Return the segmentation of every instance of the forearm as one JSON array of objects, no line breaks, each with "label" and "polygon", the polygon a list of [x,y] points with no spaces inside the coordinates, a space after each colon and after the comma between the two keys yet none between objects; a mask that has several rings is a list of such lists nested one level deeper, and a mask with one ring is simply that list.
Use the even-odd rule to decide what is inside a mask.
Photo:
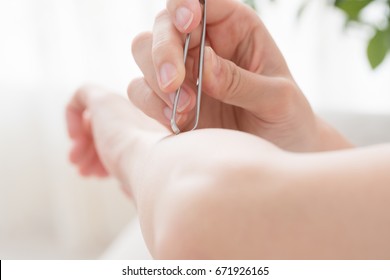
[{"label": "forearm", "polygon": [[[257,221],[258,207],[262,202],[261,190],[263,186],[259,181],[265,182],[271,178],[276,178],[276,166],[283,165],[283,153],[272,145],[256,137],[234,131],[209,129],[168,137],[156,143],[144,158],[136,163],[129,157],[128,168],[137,168],[137,175],[129,179],[136,203],[145,240],[153,256],[159,258],[236,258],[248,256],[256,257],[253,244],[260,229],[261,220]],[[247,243],[237,252],[238,244],[231,241],[235,238]],[[251,218],[255,223],[244,223]],[[247,241],[249,229],[253,232]],[[265,184],[268,189],[272,184]]]},{"label": "forearm", "polygon": [[128,155],[123,162],[123,169],[136,203],[145,240],[153,256],[159,258],[350,258],[383,258],[390,250],[387,238],[390,234],[390,222],[388,217],[390,201],[389,185],[390,179],[386,167],[390,165],[390,146],[375,147],[368,149],[352,149],[344,151],[308,154],[296,154],[286,153],[257,137],[227,130],[208,129],[162,138],[161,134],[144,133],[140,139],[137,153]]},{"label": "forearm", "polygon": [[368,148],[328,153],[301,155],[297,156],[295,164],[291,166],[290,171],[293,179],[291,187],[284,190],[277,199],[280,207],[269,206],[269,211],[273,213],[272,226],[278,232],[288,232],[288,234],[276,239],[269,235],[270,241],[280,246],[279,257],[294,258],[390,258],[390,243],[388,237],[390,233],[390,174],[389,170],[390,162],[390,144]]},{"label": "forearm", "polygon": [[[100,157],[107,169],[122,182],[133,196],[139,213],[145,239],[153,255],[160,258],[317,258],[389,257],[390,246],[386,239],[390,234],[390,192],[389,188],[390,176],[387,167],[390,163],[390,145],[334,152],[311,154],[294,154],[285,152],[256,136],[231,130],[205,129],[168,137],[170,133],[137,111],[120,97],[105,94],[91,94],[86,90],[80,90],[68,110],[70,136],[77,137],[77,131],[81,131],[81,138],[93,137]],[[89,113],[91,126],[82,126],[84,113]]]}]

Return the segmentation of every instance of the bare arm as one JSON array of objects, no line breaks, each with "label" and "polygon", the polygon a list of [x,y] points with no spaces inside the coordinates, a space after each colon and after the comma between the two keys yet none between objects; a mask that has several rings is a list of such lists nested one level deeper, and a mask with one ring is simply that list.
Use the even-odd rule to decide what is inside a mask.
[{"label": "bare arm", "polygon": [[135,195],[145,238],[154,257],[161,258],[203,258],[232,259],[263,258],[267,259],[314,258],[388,258],[390,254],[390,187],[390,176],[388,170],[390,163],[390,145],[336,152],[303,155],[287,153],[256,137],[247,134],[224,130],[204,130],[173,137],[168,137],[158,142],[145,160],[139,177],[131,184]]},{"label": "bare arm", "polygon": [[217,129],[206,129],[171,137],[169,131],[144,116],[123,98],[95,88],[84,88],[77,92],[68,107],[68,120],[69,132],[74,144],[70,157],[82,174],[103,176],[108,172],[116,177],[134,199],[139,213],[145,240],[153,256],[157,258],[216,258],[220,259],[325,258],[389,258],[390,250],[390,191],[389,186],[390,144],[371,148],[307,154],[297,154],[286,152],[256,136],[237,131]]},{"label": "bare arm", "polygon": [[[331,152],[318,154],[300,155],[296,161],[295,167],[291,166],[290,172],[295,173],[294,184],[283,193],[278,199],[283,206],[275,218],[282,217],[282,221],[275,219],[275,224],[280,232],[288,230],[290,236],[294,241],[289,244],[292,251],[291,257],[340,258],[381,259],[390,257],[390,174],[389,170],[390,162],[390,144],[339,152]],[[283,239],[277,243],[287,245],[289,240]]]}]

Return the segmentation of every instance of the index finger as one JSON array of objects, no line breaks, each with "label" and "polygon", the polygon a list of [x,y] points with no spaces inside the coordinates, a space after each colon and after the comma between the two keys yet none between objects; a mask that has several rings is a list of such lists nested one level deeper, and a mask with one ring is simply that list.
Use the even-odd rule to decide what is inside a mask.
[{"label": "index finger", "polygon": [[[189,33],[193,31],[199,24],[201,20],[202,16],[202,12],[200,0],[167,0],[167,9],[176,27],[180,32],[185,33]],[[234,12],[237,7],[243,4],[238,1],[234,0],[212,0],[207,2],[207,23],[211,24],[219,22],[228,17]],[[202,2],[207,0],[202,0]]]}]

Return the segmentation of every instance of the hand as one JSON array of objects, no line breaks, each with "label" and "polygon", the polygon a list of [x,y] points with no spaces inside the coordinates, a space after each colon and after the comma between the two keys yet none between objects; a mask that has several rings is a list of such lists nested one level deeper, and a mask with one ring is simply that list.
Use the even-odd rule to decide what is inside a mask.
[{"label": "hand", "polygon": [[93,176],[104,177],[111,175],[118,179],[122,184],[126,184],[127,172],[128,166],[124,166],[123,161],[130,153],[134,161],[140,160],[141,154],[145,151],[139,148],[144,144],[150,141],[146,137],[141,138],[140,127],[148,129],[148,133],[157,131],[162,135],[167,135],[166,129],[161,130],[161,126],[156,127],[155,122],[147,119],[141,114],[137,112],[130,102],[118,95],[97,87],[83,87],[76,92],[67,107],[66,112],[68,131],[69,135],[73,142],[73,146],[70,152],[70,159],[78,168],[82,176]]},{"label": "hand", "polygon": [[[301,91],[293,79],[283,57],[258,16],[249,8],[238,1],[230,0],[213,0],[208,2],[207,32],[208,48],[206,46],[202,104],[199,128],[224,128],[244,131],[264,138],[287,150],[300,151],[319,150],[319,122]],[[132,48],[134,57],[145,77],[131,81],[128,91],[129,99],[146,114],[168,127],[172,111],[172,102],[175,90],[184,82],[179,104],[179,126],[185,130],[193,125],[193,110],[195,106],[196,90],[194,86],[197,76],[197,64],[200,36],[200,22],[203,14],[198,0],[167,0],[167,9],[161,12],[156,18],[153,31],[141,34],[134,39]],[[193,32],[187,65],[183,64],[183,48],[185,33]]]},{"label": "hand", "polygon": [[108,177],[108,172],[99,157],[95,141],[95,136],[92,129],[90,116],[90,112],[88,107],[89,103],[91,89],[84,88],[77,91],[68,105],[66,109],[66,117],[68,129],[68,133],[73,143],[69,158],[78,168],[81,175],[86,176],[90,176],[92,175],[102,177]]}]

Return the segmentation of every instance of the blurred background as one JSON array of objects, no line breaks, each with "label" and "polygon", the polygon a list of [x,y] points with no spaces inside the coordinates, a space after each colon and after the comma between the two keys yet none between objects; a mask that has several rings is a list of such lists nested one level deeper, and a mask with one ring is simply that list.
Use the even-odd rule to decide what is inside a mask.
[{"label": "blurred background", "polygon": [[[142,242],[141,238],[118,245],[117,239],[124,236],[135,217],[133,205],[121,192],[117,183],[112,180],[101,181],[81,178],[68,161],[69,141],[67,137],[64,116],[64,108],[75,89],[85,83],[100,84],[125,96],[129,80],[141,74],[131,56],[131,41],[137,33],[152,28],[154,17],[165,5],[165,0],[0,0],[0,259],[95,259],[107,255],[107,251],[125,247],[127,251],[137,250],[137,242]],[[337,125],[360,144],[367,144],[386,140],[388,136],[390,105],[390,62],[386,59],[376,70],[372,70],[366,56],[367,40],[373,35],[370,28],[345,28],[345,14],[325,4],[326,0],[314,0],[297,19],[297,13],[303,0],[258,1],[257,5],[259,14],[269,29],[284,54],[296,79],[315,109]],[[383,16],[383,7],[373,5],[363,16],[376,20]]]}]

